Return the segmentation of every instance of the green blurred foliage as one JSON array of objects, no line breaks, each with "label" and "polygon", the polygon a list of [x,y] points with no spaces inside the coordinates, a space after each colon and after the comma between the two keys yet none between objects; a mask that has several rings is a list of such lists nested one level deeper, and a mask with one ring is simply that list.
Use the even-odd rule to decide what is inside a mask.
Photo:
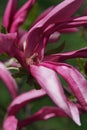
[{"label": "green blurred foliage", "polygon": [[[53,118],[46,121],[40,121],[30,125],[30,126],[27,127],[27,129],[25,128],[22,130],[74,130],[86,130],[87,126],[87,115],[85,112],[85,114],[81,116],[81,118],[82,126],[80,127],[75,124],[71,119],[65,118]],[[59,43],[55,46],[51,44],[48,45],[48,49],[52,49],[58,47],[64,42],[65,42],[65,47],[63,51],[68,51],[81,48],[87,45],[87,38],[82,35],[83,34],[83,30],[81,28],[81,31],[73,34],[63,34],[58,42]],[[34,7],[30,13],[28,18],[23,26],[23,28],[28,29],[29,27],[39,14],[44,10],[50,6],[52,6],[64,0],[36,0],[37,2]],[[7,107],[10,104],[11,100],[9,94],[4,84],[0,81],[0,128],[5,115]],[[52,101],[47,97],[44,98],[36,101],[35,101],[30,104],[26,105],[29,106],[30,106],[31,110],[30,112],[31,114],[38,110],[40,108],[44,106],[49,106],[54,105]],[[27,77],[23,77],[22,80],[16,79],[18,83],[19,88],[21,93],[24,92],[25,92],[33,88],[35,86],[29,86],[27,82]],[[7,0],[0,0],[0,20],[1,22],[2,18],[6,4]],[[86,6],[87,4],[87,0],[84,0],[84,4],[83,5],[79,10],[77,14],[82,14],[82,12]],[[25,116],[29,116],[25,114],[26,110],[23,110],[20,115],[20,112],[19,114],[20,118],[23,118]],[[18,0],[19,2],[19,7],[24,4],[24,2],[27,0]],[[73,60],[68,63],[75,65],[75,59],[73,62]],[[87,30],[85,30],[86,32],[87,34]],[[28,112],[27,114],[29,114]],[[1,127],[0,129],[1,130]]]}]

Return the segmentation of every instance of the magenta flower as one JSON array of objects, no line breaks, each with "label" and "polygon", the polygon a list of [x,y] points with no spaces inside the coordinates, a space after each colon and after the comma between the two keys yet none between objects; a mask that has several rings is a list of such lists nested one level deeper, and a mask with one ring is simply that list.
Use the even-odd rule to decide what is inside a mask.
[{"label": "magenta flower", "polygon": [[[85,24],[86,22],[87,17],[86,16],[82,17],[74,18],[72,16],[80,6],[82,4],[83,0],[65,0],[56,6],[47,10],[38,18],[27,33],[21,37],[22,47],[22,49],[20,49],[20,43],[19,41],[16,45],[17,39],[16,41],[17,37],[16,33],[13,33],[13,39],[11,33],[7,34],[1,34],[2,42],[0,43],[1,45],[1,53],[5,52],[11,56],[15,57],[26,71],[35,78],[38,83],[41,87],[42,88],[41,90],[34,93],[33,94],[34,97],[31,96],[33,95],[28,93],[30,95],[24,100],[24,96],[20,98],[21,97],[18,97],[13,101],[8,110],[8,115],[6,120],[4,124],[4,130],[6,130],[10,120],[14,120],[10,123],[13,123],[12,128],[9,129],[11,130],[15,130],[16,129],[19,121],[15,118],[16,110],[19,111],[26,102],[33,98],[41,97],[40,92],[38,96],[36,93],[43,91],[49,96],[56,105],[58,110],[62,113],[60,114],[56,113],[56,110],[52,111],[53,115],[46,117],[43,109],[41,109],[41,115],[39,110],[34,116],[35,118],[31,117],[29,119],[37,121],[36,120],[36,117],[38,117],[37,119],[47,119],[56,115],[60,115],[68,116],[79,125],[81,125],[80,120],[80,115],[79,110],[77,104],[69,100],[64,93],[64,90],[62,85],[57,74],[61,75],[66,81],[74,94],[80,105],[83,110],[87,111],[87,81],[78,70],[73,67],[62,62],[67,59],[81,57],[87,57],[87,48],[80,50],[78,50],[71,52],[59,54],[54,54],[46,56],[45,55],[45,48],[52,35],[53,34],[57,31],[58,35],[61,32],[68,31],[72,32],[76,30],[76,27]],[[19,9],[19,13],[18,12],[15,17],[13,14],[14,18],[11,22],[12,22],[10,28],[8,25],[9,22],[7,22],[5,27],[8,28],[9,32],[13,32],[17,31],[20,22],[15,21],[20,19],[21,15],[28,4],[27,3],[25,7],[24,5],[22,9],[22,13]],[[10,16],[11,10],[13,5],[10,1],[7,7],[7,15]],[[23,127],[24,126],[25,126],[28,119],[27,120],[22,121],[22,124],[20,122],[18,127],[22,127],[22,125],[24,123]],[[24,12],[22,21],[24,21],[25,17],[27,13],[25,13]],[[17,107],[17,109],[13,109],[18,105],[17,104],[21,104],[20,103],[22,104]],[[4,46],[5,44],[9,44],[8,47]],[[6,41],[9,36],[9,42]],[[14,10],[12,13],[15,13],[15,8]],[[41,118],[37,115],[40,114]],[[31,3],[34,1],[28,1]],[[17,14],[20,14],[19,18]],[[49,110],[47,114],[49,114]],[[49,108],[45,109],[46,110]]]},{"label": "magenta flower", "polygon": [[[70,117],[79,125],[80,125],[79,116],[79,112],[77,107],[73,102],[73,106],[71,102],[67,100],[66,96],[64,95],[64,91],[58,77],[56,72],[63,76],[68,83],[69,85],[72,89],[75,94],[79,89],[79,94],[75,96],[78,98],[81,104],[82,106],[83,104],[85,111],[86,109],[85,105],[86,103],[87,105],[86,100],[84,93],[86,90],[86,94],[87,94],[86,85],[87,85],[86,81],[82,75],[74,68],[68,65],[64,64],[57,63],[53,61],[52,60],[52,64],[50,59],[47,61],[46,57],[44,57],[44,50],[48,40],[49,35],[51,35],[54,30],[54,23],[64,22],[65,23],[66,21],[66,25],[71,18],[72,13],[77,9],[77,4],[76,6],[74,5],[78,3],[78,1],[70,1],[70,3],[68,3],[65,1],[63,1],[63,2],[51,10],[48,14],[41,18],[40,19],[39,21],[35,22],[35,23],[29,31],[27,35],[27,39],[25,44],[24,42],[24,51],[26,59],[26,62],[30,69],[31,74],[37,81],[40,85],[46,92],[56,105],[61,109]],[[66,17],[61,17],[62,13],[63,10],[67,10],[67,7],[69,9],[70,7],[71,12],[66,16],[67,15],[63,15]],[[60,74],[63,72],[58,71],[57,67],[59,66],[60,65],[59,71],[62,67],[65,68],[66,72],[64,75]],[[70,79],[68,79],[69,75],[68,74],[66,78],[66,74],[67,73],[71,72],[72,74]],[[81,79],[80,86],[78,85],[79,78]],[[71,10],[72,7],[75,6],[74,10]],[[81,85],[82,87],[84,83],[84,88],[80,87]],[[77,85],[77,87],[75,90],[75,86]],[[51,29],[53,31],[48,31]],[[81,1],[80,1],[81,3],[83,2]],[[70,58],[69,55],[68,58]],[[78,116],[78,117],[76,116],[77,114]],[[50,57],[49,55],[48,58]],[[81,99],[79,98],[82,97]],[[85,97],[85,100],[82,99],[84,99]],[[61,10],[58,10],[59,9]],[[71,24],[71,21],[70,22]],[[72,28],[72,25],[71,26]],[[74,86],[71,86],[72,85]]]}]

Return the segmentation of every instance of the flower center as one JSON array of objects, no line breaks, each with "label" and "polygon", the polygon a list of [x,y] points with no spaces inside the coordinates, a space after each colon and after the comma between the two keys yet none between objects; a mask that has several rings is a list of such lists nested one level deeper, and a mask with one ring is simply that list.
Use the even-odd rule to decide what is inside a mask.
[{"label": "flower center", "polygon": [[38,64],[39,63],[38,54],[39,53],[34,53],[31,57],[27,58],[26,59],[26,63],[27,65]]}]

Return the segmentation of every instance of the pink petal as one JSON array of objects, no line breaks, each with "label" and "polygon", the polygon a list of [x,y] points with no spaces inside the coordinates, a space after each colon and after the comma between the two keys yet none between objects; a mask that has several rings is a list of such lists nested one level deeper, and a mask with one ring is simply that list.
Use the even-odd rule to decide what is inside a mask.
[{"label": "pink petal", "polygon": [[67,82],[75,95],[85,110],[87,111],[87,81],[80,72],[73,67],[69,65],[62,63],[58,64],[54,63],[48,63],[50,64],[44,63],[42,63],[46,66],[50,66],[48,67],[51,68],[58,72]]},{"label": "pink petal", "polygon": [[4,34],[0,33],[0,53],[1,53],[5,52],[10,54],[13,53],[12,47],[15,46],[16,38],[17,38],[17,34],[16,33],[12,33]]},{"label": "pink petal", "polygon": [[3,22],[2,22],[5,28],[6,27],[8,30],[9,28],[9,27],[12,22],[13,17],[16,11],[17,5],[17,0],[8,0],[8,3],[5,10],[3,18]]},{"label": "pink petal", "polygon": [[[31,65],[30,68],[30,70],[32,74],[37,81],[44,90],[46,91],[49,96],[57,106],[61,109],[70,117],[79,125],[80,125],[79,114],[77,107],[73,104],[73,105],[76,110],[78,114],[76,117],[75,114],[73,110],[73,107],[71,111],[71,107],[69,106],[70,104],[68,103],[63,91],[62,85],[61,84],[56,73],[51,69],[41,66],[37,66]],[[78,120],[77,118],[78,116]]]},{"label": "pink petal", "polygon": [[21,107],[23,107],[29,102],[35,99],[42,97],[46,95],[46,92],[45,91],[41,89],[42,90],[32,90],[23,94],[22,94],[16,98],[15,97],[15,101],[14,99],[13,101],[9,107],[8,110],[8,115],[15,114],[21,109],[23,108]]},{"label": "pink petal", "polygon": [[53,43],[57,42],[59,39],[61,34],[58,32],[54,32],[54,33],[50,35],[48,42]]},{"label": "pink petal", "polygon": [[87,25],[87,16],[81,16],[83,17],[79,17],[75,18],[70,22],[65,25],[67,28],[71,27],[75,27],[80,26]]},{"label": "pink petal", "polygon": [[64,93],[62,87],[62,86],[58,78],[58,77],[54,71],[45,67],[41,66],[37,66],[31,65],[30,70],[32,74],[37,81],[40,85],[47,93],[51,98],[55,104],[63,110],[69,115],[69,111],[68,106],[66,102],[66,96],[65,98]]},{"label": "pink petal", "polygon": [[83,26],[87,25],[87,16],[83,16],[81,17],[77,17],[73,18],[70,20],[69,21],[58,24],[59,23],[53,24],[49,29],[48,27],[45,31],[45,35],[49,35],[56,31],[62,32],[61,31],[62,29],[66,29],[75,28],[76,27],[77,28],[79,26]]},{"label": "pink petal", "polygon": [[61,117],[62,116],[67,117],[67,116],[62,110],[57,107],[44,107],[42,108],[37,112],[31,116],[19,122],[18,126],[20,127],[18,128],[21,128],[32,123],[36,122],[40,120],[46,120],[50,118],[57,117]]},{"label": "pink petal", "polygon": [[15,81],[8,70],[6,69],[4,65],[0,62],[0,77],[3,81],[7,87],[7,88],[9,91],[13,99],[14,98],[17,96],[17,86]]},{"label": "pink petal", "polygon": [[61,61],[73,58],[87,58],[87,48],[85,47],[86,48],[82,48],[82,49],[69,52],[62,53],[47,55],[49,56],[45,56],[44,61]]},{"label": "pink petal", "polygon": [[44,11],[34,22],[32,26],[33,26],[37,23],[47,15],[48,15],[48,13],[55,7],[50,7]]},{"label": "pink petal", "polygon": [[23,24],[27,17],[29,13],[29,12],[34,4],[35,2],[35,0],[29,0],[18,10],[13,19],[13,22],[11,27],[10,32],[14,32],[18,30],[18,27],[22,24]]},{"label": "pink petal", "polygon": [[62,33],[71,33],[79,31],[77,30],[79,29],[74,27],[72,28],[68,28],[60,29],[59,32]]},{"label": "pink petal", "polygon": [[69,101],[68,103],[71,113],[72,118],[74,122],[75,122],[80,126],[81,126],[80,119],[79,111],[78,110],[77,106],[73,103]]},{"label": "pink petal", "polygon": [[[46,43],[40,41],[43,41],[45,36],[44,36],[44,29],[48,28],[49,26],[54,24],[57,20],[57,22],[62,22],[70,19],[70,16],[78,9],[81,4],[83,0],[72,0],[68,1],[66,0],[64,1],[59,4],[49,12],[48,15],[47,15],[42,19],[35,24],[30,30],[28,34],[28,36],[26,46],[25,53],[26,57],[30,57],[33,53],[39,53],[38,56],[39,54],[41,58],[41,54],[42,56],[44,52],[44,48],[46,44]],[[41,47],[41,53],[40,51],[39,47],[40,49]],[[49,36],[47,35],[46,35],[47,38]],[[45,42],[47,41],[46,39]],[[64,14],[65,12],[65,16]],[[66,14],[67,12],[67,16]],[[40,48],[39,46],[40,44]]]},{"label": "pink petal", "polygon": [[17,123],[18,123],[17,119],[13,116],[8,116],[5,120],[3,126],[3,130],[17,130]]},{"label": "pink petal", "polygon": [[68,22],[60,24],[61,25],[55,24],[54,26],[47,30],[46,29],[46,33],[45,31],[46,35],[50,35],[48,34],[51,33],[54,31],[60,31],[62,29],[66,29],[73,28],[81,26],[83,26],[87,25],[87,16],[80,16],[82,17],[77,17],[73,18]]},{"label": "pink petal", "polygon": [[87,82],[85,78],[81,75],[81,73],[74,68],[70,66],[64,65],[60,65],[62,66],[58,67],[57,71],[62,75],[69,84],[69,85],[77,98],[78,98],[79,101],[87,112]]},{"label": "pink petal", "polygon": [[45,37],[44,36],[44,35],[41,29],[39,28],[34,28],[36,29],[31,29],[28,33],[27,38],[25,50],[25,56],[28,57],[32,56],[34,53],[38,53],[38,57],[41,59],[42,58],[44,54],[44,50],[47,42],[47,38]]},{"label": "pink petal", "polygon": [[51,24],[53,24],[57,22],[58,23],[59,22],[63,22],[69,20],[70,18],[76,11],[81,5],[83,1],[84,0],[65,0],[59,4],[48,13],[49,14],[45,16],[47,17],[45,17],[38,22],[35,26],[38,27],[36,26],[40,27],[44,27],[42,26],[46,27]]}]

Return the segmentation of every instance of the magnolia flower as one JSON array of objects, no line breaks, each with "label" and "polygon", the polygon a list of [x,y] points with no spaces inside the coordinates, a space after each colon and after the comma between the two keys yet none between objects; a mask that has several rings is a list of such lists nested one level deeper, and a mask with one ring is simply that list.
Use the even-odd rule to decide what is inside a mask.
[{"label": "magnolia flower", "polygon": [[[66,96],[64,93],[63,87],[61,83],[57,74],[59,74],[65,79],[78,101],[81,105],[84,110],[87,111],[87,96],[86,98],[87,92],[87,82],[86,80],[78,70],[71,66],[61,62],[61,60],[63,61],[70,58],[81,57],[87,57],[87,48],[80,50],[78,50],[71,52],[59,54],[54,54],[46,56],[45,55],[45,48],[48,42],[51,35],[57,31],[58,32],[71,29],[78,26],[83,24],[86,23],[86,17],[74,18],[71,17],[80,6],[81,5],[83,0],[65,0],[56,6],[48,10],[37,19],[30,29],[22,38],[22,45],[23,49],[21,51],[19,41],[17,45],[17,37],[16,33],[13,33],[13,38],[12,38],[11,33],[9,34],[1,34],[2,39],[0,40],[2,41],[0,44],[1,44],[0,48],[2,51],[0,53],[5,52],[11,56],[16,58],[22,66],[29,74],[33,76],[41,87],[52,100],[56,105],[64,114],[68,116],[79,125],[81,125],[79,115],[80,115],[78,107],[75,103],[70,101]],[[6,122],[9,122],[12,118],[14,129],[16,128],[18,120],[14,117],[14,109],[12,109],[12,114],[7,117]],[[6,46],[3,46],[8,43],[8,47],[6,50]],[[7,128],[5,126],[10,123],[5,123],[4,127]],[[6,42],[8,38],[9,36],[9,42]],[[10,41],[13,39],[15,40]],[[24,38],[24,43],[23,41]]]},{"label": "magnolia flower", "polygon": [[[63,2],[54,8],[44,17],[39,20],[41,21],[36,22],[29,31],[27,35],[27,39],[25,44],[24,45],[24,51],[26,59],[26,63],[29,67],[30,70],[29,71],[40,85],[46,92],[56,105],[60,108],[70,117],[79,125],[80,125],[79,116],[79,112],[77,107],[75,104],[71,105],[72,104],[67,98],[64,94],[64,91],[62,86],[60,82],[56,72],[63,76],[71,88],[74,93],[77,93],[77,89],[79,92],[79,94],[75,95],[79,101],[86,111],[87,111],[86,106],[87,106],[86,99],[87,90],[86,85],[87,87],[87,82],[84,78],[80,73],[80,72],[71,66],[68,66],[70,65],[55,62],[55,60],[52,61],[50,60],[51,56],[48,56],[48,61],[44,55],[44,50],[48,40],[49,35],[52,34],[53,31],[55,31],[55,27],[54,23],[58,23],[57,24],[63,21],[63,22],[65,21],[66,25],[69,23],[67,21],[71,19],[71,16],[74,11],[75,11],[75,7],[74,10],[72,10],[70,9],[71,12],[66,16],[67,15],[63,15],[66,17],[61,17],[62,13],[62,10],[64,14],[64,11],[70,8],[73,8],[73,4],[79,3],[76,1],[68,1],[71,3],[67,3],[67,1],[63,1]],[[80,84],[78,83],[79,79],[80,77]],[[63,75],[63,68],[65,73]],[[79,51],[75,51],[78,53],[79,53]],[[69,59],[70,57],[68,56],[67,58]],[[83,2],[81,1],[80,1],[81,3]],[[70,77],[72,78],[67,78]],[[58,18],[59,16],[59,20]],[[58,10],[59,9],[61,10]],[[71,21],[70,22],[71,24]],[[71,26],[72,28],[72,25]],[[49,31],[50,30],[52,31]]]}]

